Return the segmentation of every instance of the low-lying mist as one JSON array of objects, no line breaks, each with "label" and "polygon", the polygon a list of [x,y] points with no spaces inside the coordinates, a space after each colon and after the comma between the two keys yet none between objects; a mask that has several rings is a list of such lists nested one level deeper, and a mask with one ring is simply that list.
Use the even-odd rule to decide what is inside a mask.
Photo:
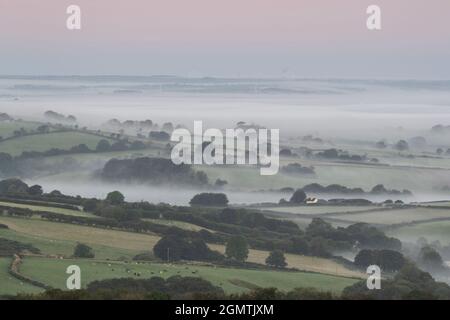
[{"label": "low-lying mist", "polygon": [[194,120],[202,120],[208,127],[223,128],[233,127],[238,121],[254,122],[270,128],[282,128],[284,134],[297,135],[320,132],[322,136],[367,139],[380,139],[396,136],[420,134],[438,123],[450,124],[450,89],[447,83],[395,81],[324,80],[284,79],[173,79],[161,81],[157,79],[125,79],[114,82],[96,78],[72,80],[22,79],[0,79],[0,98],[3,112],[10,112],[25,118],[42,119],[43,111],[52,110],[66,114],[75,114],[83,125],[98,126],[112,118],[135,120],[150,119],[159,123],[169,121],[191,127]]},{"label": "low-lying mist", "polygon": [[[153,203],[166,203],[174,205],[188,205],[194,195],[203,192],[208,192],[208,190],[202,189],[161,186],[154,186],[146,184],[140,184],[108,183],[97,181],[68,181],[54,180],[47,178],[39,179],[25,180],[29,185],[38,184],[42,186],[45,192],[50,192],[55,189],[69,195],[79,195],[83,197],[90,197],[104,199],[109,192],[117,190],[124,194],[127,201],[147,201]],[[228,197],[230,204],[246,204],[268,202],[278,202],[281,198],[287,195],[275,192],[259,192],[225,191],[209,191],[214,192],[224,192]]]}]

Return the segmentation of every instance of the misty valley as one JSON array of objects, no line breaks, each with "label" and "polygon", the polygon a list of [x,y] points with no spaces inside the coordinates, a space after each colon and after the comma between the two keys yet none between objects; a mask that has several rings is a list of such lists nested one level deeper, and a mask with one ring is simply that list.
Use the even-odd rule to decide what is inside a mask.
[{"label": "misty valley", "polygon": [[[450,135],[449,82],[424,81],[184,78],[183,77],[0,77],[0,296],[36,299],[73,297],[81,299],[105,298],[110,291],[118,298],[157,299],[258,299],[263,293],[273,299],[450,299]],[[274,135],[269,134],[265,157],[270,149],[270,162],[258,153],[262,147],[248,139],[236,143],[228,135],[229,130],[272,133],[272,129],[279,130],[279,141],[275,147]],[[66,268],[75,264],[82,270],[81,289],[74,293],[66,289]],[[369,290],[366,285],[367,268],[372,265],[379,266],[382,273],[381,290]],[[262,169],[273,165],[277,153],[278,171],[264,176]],[[174,147],[188,151],[173,162]],[[207,140],[201,137],[207,128],[218,128]],[[203,130],[192,124],[200,118],[205,124]],[[190,139],[181,139],[176,132],[188,132]],[[217,156],[227,161],[209,161]],[[429,114],[430,106],[438,111]]]}]

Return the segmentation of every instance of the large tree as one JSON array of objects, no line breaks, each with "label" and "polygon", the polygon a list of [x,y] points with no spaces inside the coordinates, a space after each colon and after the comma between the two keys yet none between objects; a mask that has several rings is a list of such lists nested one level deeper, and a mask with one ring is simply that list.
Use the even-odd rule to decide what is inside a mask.
[{"label": "large tree", "polygon": [[95,256],[94,252],[93,252],[92,248],[85,244],[79,243],[78,243],[75,248],[74,250],[73,257],[82,258],[94,258]]},{"label": "large tree", "polygon": [[228,258],[231,258],[242,262],[246,260],[248,256],[249,251],[248,246],[248,244],[245,238],[241,236],[234,236],[228,241],[226,247],[226,251],[225,253]]},{"label": "large tree", "polygon": [[393,250],[374,250],[364,249],[359,252],[355,258],[354,263],[358,266],[362,268],[366,268],[370,265],[375,265],[379,266],[382,270],[391,271],[397,271],[401,269],[405,265],[406,261],[401,253]]},{"label": "large tree", "polygon": [[394,146],[394,148],[398,150],[399,151],[404,151],[409,149],[409,147],[408,143],[404,140],[399,140]]},{"label": "large tree", "polygon": [[8,179],[0,181],[0,194],[26,194],[28,191],[28,185],[19,179],[11,178],[12,179]]},{"label": "large tree", "polygon": [[205,261],[218,260],[222,258],[220,254],[210,249],[202,239],[185,237],[173,234],[161,238],[154,247],[153,251],[155,255],[162,260],[167,261],[190,260]]},{"label": "large tree", "polygon": [[41,186],[39,185],[35,185],[31,186],[28,190],[28,193],[31,195],[37,195],[39,196],[43,194],[43,190]]},{"label": "large tree", "polygon": [[419,265],[425,269],[427,270],[434,271],[438,271],[444,269],[444,263],[442,258],[438,252],[433,248],[429,246],[424,246],[421,250],[419,254],[418,261]]},{"label": "large tree", "polygon": [[105,152],[110,151],[111,147],[111,145],[108,140],[104,139],[103,139],[99,141],[96,147],[96,151],[101,152]]},{"label": "large tree", "polygon": [[306,193],[301,189],[297,189],[294,193],[290,199],[290,202],[296,204],[304,203],[307,197]]},{"label": "large tree", "polygon": [[279,268],[283,268],[287,266],[287,264],[285,260],[285,257],[282,251],[278,250],[273,250],[275,251],[270,252],[269,256],[266,259],[266,263],[267,265]]},{"label": "large tree", "polygon": [[83,209],[84,211],[93,212],[97,209],[97,205],[99,201],[95,199],[87,199],[82,202]]},{"label": "large tree", "polygon": [[119,205],[123,203],[125,199],[124,195],[120,192],[118,191],[114,191],[107,194],[106,201],[113,205]]}]

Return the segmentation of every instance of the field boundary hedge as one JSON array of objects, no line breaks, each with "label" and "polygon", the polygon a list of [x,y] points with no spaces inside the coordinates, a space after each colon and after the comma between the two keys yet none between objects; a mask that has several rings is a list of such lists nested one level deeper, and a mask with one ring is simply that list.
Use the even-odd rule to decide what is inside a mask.
[{"label": "field boundary hedge", "polygon": [[8,273],[15,278],[19,280],[27,283],[40,288],[47,290],[53,289],[53,287],[27,277],[21,274],[19,271],[20,266],[22,262],[22,258],[19,255],[15,254],[14,255],[10,265],[10,268],[8,269]]},{"label": "field boundary hedge", "polygon": [[81,211],[79,207],[75,205],[59,203],[51,202],[40,201],[30,200],[24,200],[5,197],[0,197],[0,202],[6,202],[18,204],[37,206],[44,207],[50,207],[54,208],[67,209],[77,211]]}]

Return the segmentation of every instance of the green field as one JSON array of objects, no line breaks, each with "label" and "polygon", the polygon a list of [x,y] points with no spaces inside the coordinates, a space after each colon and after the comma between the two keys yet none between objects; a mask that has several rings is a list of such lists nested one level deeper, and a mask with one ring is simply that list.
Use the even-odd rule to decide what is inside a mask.
[{"label": "green field", "polygon": [[393,166],[383,166],[342,163],[302,161],[304,160],[299,158],[296,162],[306,165],[314,165],[316,174],[316,177],[299,176],[279,174],[270,177],[260,175],[259,168],[248,166],[196,166],[201,170],[206,172],[209,178],[213,181],[218,178],[227,179],[229,187],[237,187],[249,190],[260,190],[277,189],[287,187],[299,188],[311,183],[318,183],[322,185],[326,185],[338,183],[352,188],[360,187],[367,191],[371,189],[376,185],[382,183],[386,188],[399,190],[408,189],[415,191],[430,191],[435,185],[436,181],[446,180],[450,181],[450,170],[446,169],[421,168]]},{"label": "green field", "polygon": [[385,211],[381,211],[366,213],[362,213],[338,215],[334,216],[334,218],[339,219],[346,220],[344,221],[361,222],[387,225],[391,224],[406,223],[410,222],[426,220],[438,218],[450,218],[450,210],[423,208],[412,208],[408,209],[397,209]]},{"label": "green field", "polygon": [[40,288],[30,285],[19,280],[13,277],[7,272],[11,262],[11,258],[4,257],[0,257],[0,295],[13,295],[19,293],[37,293],[42,291]]},{"label": "green field", "polygon": [[[147,219],[141,219],[145,221],[146,221],[167,226],[176,227],[186,230],[194,231],[198,231],[204,229],[208,230],[208,229],[202,227],[197,225],[186,222],[180,221],[161,219],[151,219],[145,218]],[[209,230],[211,232],[215,231]]]},{"label": "green field", "polygon": [[408,158],[401,158],[397,157],[387,158],[382,158],[384,157],[379,158],[381,162],[396,165],[411,166],[422,167],[439,168],[450,169],[450,163],[449,158],[444,156],[442,157],[416,157],[412,159]]},{"label": "green field", "polygon": [[39,123],[23,121],[11,121],[13,122],[3,121],[5,122],[0,122],[0,136],[4,139],[13,136],[14,131],[19,130],[22,128],[28,131],[36,130],[41,124]]},{"label": "green field", "polygon": [[[116,260],[120,257],[130,258],[139,253],[152,251],[153,247],[161,237],[157,235],[136,233],[59,223],[35,219],[26,219],[6,217],[0,217],[0,223],[8,225],[10,230],[0,229],[0,236],[14,240],[33,244],[47,254],[56,254],[68,257],[72,254],[74,246],[78,242],[85,243],[93,247],[97,258],[112,259]],[[301,270],[344,276],[361,277],[360,273],[349,269],[329,259],[290,254],[286,254],[286,260],[289,267]],[[248,261],[256,263],[264,264],[269,252],[250,249]],[[225,245],[211,244],[211,249],[224,253]]]},{"label": "green field", "polygon": [[[380,163],[394,165],[408,166],[441,168],[450,169],[450,163],[449,158],[445,156],[437,157],[436,154],[428,153],[416,152],[413,150],[409,150],[407,154],[411,154],[414,155],[414,158],[404,157],[399,157],[398,151],[388,148],[384,149],[380,149],[368,147],[357,147],[353,145],[346,145],[344,144],[339,146],[353,154],[366,154],[368,158],[376,158],[380,160]],[[424,157],[425,154],[429,157]]]},{"label": "green field", "polygon": [[442,245],[450,245],[450,221],[438,221],[436,222],[430,222],[417,224],[409,226],[405,226],[393,229],[388,231],[387,233],[392,236],[396,237],[403,241],[415,242],[421,237],[425,237],[428,241],[433,241],[437,240],[441,242]]},{"label": "green field", "polygon": [[[136,150],[116,151],[96,153],[87,153],[71,154],[70,157],[74,159],[81,164],[89,164],[93,162],[105,162],[113,158],[119,159],[123,159],[139,157],[161,157],[161,149],[153,149]],[[54,156],[46,159],[47,163],[50,163],[50,161],[55,161],[57,162],[66,157],[66,155],[62,155],[58,156]]]},{"label": "green field", "polygon": [[6,141],[0,142],[0,148],[3,152],[8,153],[14,156],[20,155],[24,151],[40,151],[38,152],[46,151],[53,148],[57,148],[67,150],[74,146],[81,144],[86,144],[91,150],[95,150],[97,144],[102,138],[101,137],[85,133],[77,132],[62,132],[58,133],[52,133],[35,135],[25,136]]},{"label": "green field", "polygon": [[421,203],[418,205],[424,206],[441,207],[449,207],[450,210],[450,201],[437,201],[435,202],[429,202]]},{"label": "green field", "polygon": [[[134,276],[133,272],[139,272],[144,277],[158,276],[167,277],[172,275],[197,276],[204,278],[222,287],[228,292],[241,292],[250,288],[269,286],[275,286],[283,290],[288,290],[297,287],[310,287],[337,292],[357,281],[350,278],[331,275],[336,274],[357,277],[361,276],[358,272],[349,270],[333,261],[328,259],[286,254],[286,259],[289,265],[300,269],[328,273],[324,274],[304,272],[287,272],[237,269],[192,264],[188,265],[180,264],[170,265],[154,262],[150,263],[118,262],[117,260],[131,261],[133,256],[141,252],[149,252],[155,241],[154,236],[56,223],[32,219],[24,219],[4,217],[0,217],[0,222],[9,225],[11,229],[0,229],[0,237],[25,243],[29,243],[40,249],[44,255],[70,257],[78,240],[88,244],[92,247],[96,255],[96,260],[77,259],[79,260],[50,258],[26,257],[21,267],[21,273],[38,281],[60,288],[64,288],[66,276],[65,271],[68,265],[75,264],[81,266],[83,284],[99,279]],[[17,280],[8,278],[7,269],[11,259],[4,259],[5,268],[0,271],[0,279],[7,284],[0,293],[11,294],[18,292],[35,292],[40,289],[21,284]],[[264,263],[268,252],[257,250],[250,250],[249,261]],[[213,249],[223,252],[223,246],[212,245]]]},{"label": "green field", "polygon": [[94,245],[129,250],[137,252],[147,251],[151,251],[153,247],[160,238],[159,236],[151,234],[144,234],[114,230],[90,227],[63,223],[53,222],[37,219],[29,219],[10,217],[4,217],[0,216],[0,223],[8,225],[11,230],[24,235],[50,240],[59,241],[69,241],[73,243],[80,242],[86,243],[90,245]]},{"label": "green field", "polygon": [[[56,239],[51,237],[39,236],[34,235],[7,229],[0,229],[0,237],[24,243],[32,244],[36,248],[40,249],[42,254],[49,255],[55,255],[69,257],[73,254],[74,249],[78,241],[76,240]],[[127,260],[131,260],[135,255],[144,251],[145,250],[134,250],[119,248],[116,247],[89,242],[83,242],[89,244],[93,249],[97,259]]]},{"label": "green field", "polygon": [[72,210],[73,209],[60,208],[42,205],[42,206],[38,205],[20,204],[17,203],[7,202],[0,201],[0,206],[14,207],[19,208],[24,208],[29,209],[35,211],[43,211],[57,213],[67,215],[75,216],[94,217],[94,215],[90,213],[82,211]]},{"label": "green field", "polygon": [[[269,216],[272,218],[278,218],[278,219],[291,221],[297,224],[301,229],[305,230],[311,222],[313,218],[316,218],[314,216],[308,217],[299,216],[295,217],[288,217],[290,218],[282,217],[280,218],[277,213],[271,213]],[[334,227],[344,227],[344,228],[354,223],[351,222],[343,221],[338,221],[339,217],[322,217],[322,219],[329,223]]]},{"label": "green field", "polygon": [[134,262],[130,263],[103,261],[90,261],[86,259],[68,260],[60,260],[43,258],[27,257],[21,267],[21,273],[36,280],[58,288],[65,288],[67,276],[65,272],[68,265],[78,265],[81,269],[81,277],[83,286],[94,280],[112,278],[131,277],[138,278],[133,273],[139,273],[146,278],[157,276],[166,278],[175,275],[200,277],[220,286],[227,292],[241,292],[258,287],[276,287],[282,290],[289,290],[299,287],[313,287],[338,293],[344,288],[358,281],[354,279],[311,273],[239,269],[200,265],[147,263],[140,263]]},{"label": "green field", "polygon": [[342,213],[360,211],[367,211],[379,208],[381,208],[376,206],[321,206],[323,205],[317,206],[312,205],[310,206],[291,206],[283,207],[279,206],[275,207],[262,207],[258,209],[263,210],[267,210],[277,212],[295,214],[316,215],[332,213]]}]

